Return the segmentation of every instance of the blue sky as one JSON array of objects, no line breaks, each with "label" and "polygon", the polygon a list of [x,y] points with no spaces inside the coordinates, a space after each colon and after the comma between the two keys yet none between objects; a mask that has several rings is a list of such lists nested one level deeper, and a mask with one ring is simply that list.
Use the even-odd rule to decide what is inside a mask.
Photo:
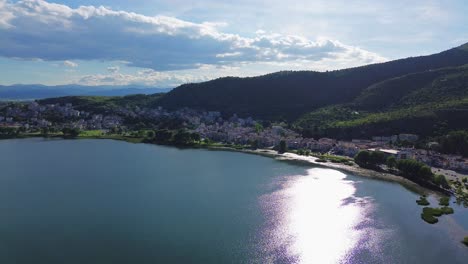
[{"label": "blue sky", "polygon": [[236,1],[214,0],[197,1],[183,0],[109,0],[93,1],[89,0],[49,1],[35,0],[13,1],[0,0],[0,84],[7,85],[17,83],[39,83],[49,85],[74,83],[86,85],[122,85],[133,84],[163,87],[171,87],[182,83],[202,81],[224,76],[252,76],[282,70],[333,70],[411,56],[430,54],[448,49],[468,42],[468,2],[461,0],[432,1],[321,0],[268,0],[240,0]]}]

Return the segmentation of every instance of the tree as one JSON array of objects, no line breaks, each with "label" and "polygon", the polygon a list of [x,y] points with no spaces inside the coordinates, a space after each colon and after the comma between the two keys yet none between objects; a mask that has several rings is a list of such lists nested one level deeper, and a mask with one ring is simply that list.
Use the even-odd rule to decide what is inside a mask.
[{"label": "tree", "polygon": [[179,130],[174,136],[173,138],[173,142],[177,145],[186,145],[190,143],[191,141],[191,137],[190,133],[184,130]]},{"label": "tree", "polygon": [[438,174],[436,175],[434,175],[434,180],[433,180],[435,184],[444,188],[449,188],[449,185],[444,175]]},{"label": "tree", "polygon": [[464,156],[468,156],[468,131],[453,131],[455,132],[451,132],[446,136],[441,138],[440,143],[441,151],[446,153],[455,154],[459,154]]},{"label": "tree", "polygon": [[427,181],[431,180],[433,178],[433,174],[431,168],[429,166],[425,165],[419,168],[418,175],[421,179],[423,179]]},{"label": "tree", "polygon": [[62,129],[62,134],[63,132],[64,136],[69,137],[77,137],[80,133],[80,129],[76,128],[68,128],[66,127]]},{"label": "tree", "polygon": [[395,157],[393,156],[389,156],[386,161],[386,165],[390,168],[392,168],[396,167],[397,161]]},{"label": "tree", "polygon": [[285,140],[281,140],[279,144],[278,154],[279,153],[281,154],[286,152],[287,150],[287,144]]},{"label": "tree", "polygon": [[154,138],[155,136],[155,132],[151,130],[152,131],[148,131],[146,134],[147,137],[150,138]]},{"label": "tree", "polygon": [[368,151],[359,151],[356,155],[354,159],[356,163],[357,164],[362,167],[369,167],[369,166],[371,163],[371,153]]},{"label": "tree", "polygon": [[409,159],[405,159],[403,160],[398,160],[397,165],[397,167],[401,172],[404,177],[416,180],[420,180],[429,181],[433,180],[433,174],[430,167],[422,163],[415,160]]},{"label": "tree", "polygon": [[47,127],[43,127],[42,129],[41,127],[41,132],[42,136],[43,136],[47,137],[49,134],[49,128]]},{"label": "tree", "polygon": [[386,157],[384,153],[377,151],[372,151],[370,157],[370,161],[372,165],[376,165],[385,163],[386,159]]},{"label": "tree", "polygon": [[258,123],[255,123],[255,130],[257,134],[263,131],[264,128],[263,128],[262,124]]},{"label": "tree", "polygon": [[366,168],[375,168],[377,165],[385,163],[386,159],[384,153],[376,151],[372,151],[372,152],[363,150],[365,151],[360,151],[355,157],[355,162],[360,166]]},{"label": "tree", "polygon": [[251,140],[249,143],[252,149],[257,149],[259,147],[259,143],[258,139],[254,139],[256,140]]},{"label": "tree", "polygon": [[141,137],[143,137],[148,134],[147,133],[145,130],[139,130],[136,136]]},{"label": "tree", "polygon": [[193,141],[197,142],[201,141],[201,137],[200,134],[199,134],[195,132],[191,133],[192,142]]},{"label": "tree", "polygon": [[17,129],[14,127],[0,127],[0,138],[1,136],[6,137],[16,137],[19,133],[18,129]]},{"label": "tree", "polygon": [[163,129],[155,131],[155,141],[159,143],[167,143],[171,140],[172,136],[172,132],[166,129]]}]

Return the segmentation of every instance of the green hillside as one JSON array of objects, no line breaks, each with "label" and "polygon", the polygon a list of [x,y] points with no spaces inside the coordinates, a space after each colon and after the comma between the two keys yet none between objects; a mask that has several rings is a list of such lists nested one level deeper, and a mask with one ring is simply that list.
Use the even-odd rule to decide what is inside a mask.
[{"label": "green hillside", "polygon": [[462,86],[467,82],[463,79],[467,77],[468,66],[452,68],[445,68],[410,74],[390,79],[373,85],[363,90],[361,94],[350,103],[356,108],[362,110],[370,110],[395,107],[406,105],[410,106],[415,103],[434,102],[442,99],[457,98],[466,94],[466,87]]},{"label": "green hillside", "polygon": [[457,67],[468,63],[468,50],[462,46],[447,51],[432,55],[398,60],[337,71],[319,72],[302,71],[298,72],[280,72],[257,77],[245,78],[226,77],[207,82],[192,84],[186,84],[174,89],[161,99],[159,104],[169,108],[187,107],[221,111],[229,114],[236,113],[240,115],[251,115],[265,119],[282,119],[293,120],[308,112],[330,105],[348,103],[361,94],[363,90],[377,83],[390,79],[410,74],[448,67]]},{"label": "green hillside", "polygon": [[47,104],[61,104],[72,103],[76,109],[81,110],[97,113],[106,113],[111,112],[119,108],[128,106],[133,107],[137,106],[142,107],[153,105],[164,94],[160,93],[156,93],[158,94],[146,95],[141,94],[124,96],[123,97],[117,96],[108,97],[102,96],[73,96],[53,98],[39,100],[40,103]]},{"label": "green hillside", "polygon": [[322,108],[307,114],[298,119],[295,125],[307,135],[320,136],[324,135],[347,138],[354,137],[368,137],[374,135],[386,135],[404,132],[409,132],[424,135],[431,135],[457,129],[468,129],[468,65],[454,68],[447,68],[406,75],[375,84],[364,90],[356,99],[349,103]]}]

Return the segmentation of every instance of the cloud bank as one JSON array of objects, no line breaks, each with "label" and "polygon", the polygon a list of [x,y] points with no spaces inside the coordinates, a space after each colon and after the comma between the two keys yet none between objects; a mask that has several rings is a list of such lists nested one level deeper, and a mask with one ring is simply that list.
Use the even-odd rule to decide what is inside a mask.
[{"label": "cloud bank", "polygon": [[[223,23],[194,23],[167,16],[149,16],[123,11],[117,11],[101,6],[81,6],[77,8],[71,8],[65,5],[49,3],[41,0],[27,0],[15,2],[0,0],[0,56],[9,58],[40,59],[47,61],[97,60],[110,61],[127,61],[129,66],[151,69],[161,74],[161,72],[191,69],[198,69],[204,65],[225,66],[245,65],[251,63],[301,63],[306,69],[308,64],[315,64],[321,61],[335,61],[337,65],[357,65],[385,61],[383,57],[369,51],[343,44],[335,40],[324,39],[312,40],[299,36],[275,34],[259,31],[251,37],[246,37],[221,31]],[[118,69],[107,69],[112,73],[117,73]],[[166,78],[171,78],[169,73]]]}]

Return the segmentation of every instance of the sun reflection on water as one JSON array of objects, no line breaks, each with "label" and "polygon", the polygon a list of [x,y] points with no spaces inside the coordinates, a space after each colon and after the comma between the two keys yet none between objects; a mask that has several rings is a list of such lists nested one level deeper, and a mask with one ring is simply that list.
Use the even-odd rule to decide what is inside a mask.
[{"label": "sun reflection on water", "polygon": [[263,208],[270,222],[265,231],[265,239],[269,241],[264,243],[263,248],[269,252],[271,257],[282,263],[346,263],[346,259],[358,242],[363,232],[355,228],[363,217],[365,207],[356,201],[353,196],[356,190],[352,182],[345,180],[346,175],[335,170],[315,168],[309,170],[307,176],[292,177],[285,181],[286,186],[279,191],[263,198]]}]

